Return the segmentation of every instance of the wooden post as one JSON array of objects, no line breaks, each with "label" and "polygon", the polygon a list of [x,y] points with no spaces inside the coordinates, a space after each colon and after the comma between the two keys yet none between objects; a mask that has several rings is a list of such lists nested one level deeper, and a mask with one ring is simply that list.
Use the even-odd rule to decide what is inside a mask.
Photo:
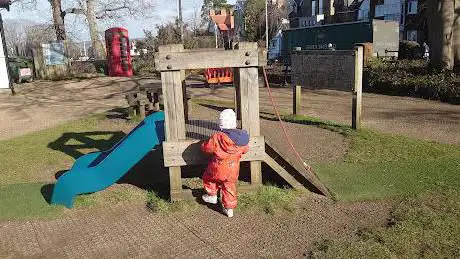
[{"label": "wooden post", "polygon": [[355,46],[355,76],[353,92],[352,107],[352,128],[357,129],[361,128],[362,102],[362,93],[363,71],[363,46]]},{"label": "wooden post", "polygon": [[137,111],[141,120],[145,119],[146,114],[145,109],[145,104],[143,100],[138,100],[137,103],[137,107],[138,111]]},{"label": "wooden post", "polygon": [[189,105],[187,95],[186,87],[186,83],[185,78],[186,80],[185,70],[181,70],[180,72],[181,72],[182,90],[183,101],[184,109],[184,117],[186,124],[189,120]]},{"label": "wooden post", "polygon": [[148,101],[147,104],[147,109],[150,113],[151,112],[154,110],[154,101],[153,94],[152,92],[147,90],[146,93]]},{"label": "wooden post", "polygon": [[[248,131],[251,137],[260,136],[259,106],[259,99],[258,64],[254,64],[254,67],[238,68],[239,78],[240,109],[242,124],[242,128]],[[251,175],[251,184],[256,185],[262,184],[261,161],[250,161]],[[236,47],[241,50],[247,50],[247,56],[253,51],[258,51],[257,43],[241,42]]]},{"label": "wooden post", "polygon": [[155,112],[160,111],[160,105],[159,94],[158,92],[154,92],[153,95],[153,101],[154,106],[153,108]]},{"label": "wooden post", "polygon": [[293,88],[293,114],[296,115],[301,113],[301,86],[299,85],[295,85]]},{"label": "wooden post", "polygon": [[234,96],[234,100],[235,112],[237,116],[237,120],[241,120],[241,103],[240,88],[240,84],[239,69],[235,68],[234,71],[234,76],[233,81],[235,94]]},{"label": "wooden post", "polygon": [[[183,87],[183,72],[180,70],[175,70],[171,65],[171,70],[162,72],[161,73],[163,94],[164,98],[165,120],[165,131],[166,141],[172,141],[185,140],[186,138],[185,125]],[[182,198],[181,167],[169,167],[170,189],[170,193],[171,201],[176,201]],[[174,52],[183,52],[183,45],[178,44],[176,45],[159,46],[159,52],[168,53],[172,53],[169,55],[174,55]]]}]

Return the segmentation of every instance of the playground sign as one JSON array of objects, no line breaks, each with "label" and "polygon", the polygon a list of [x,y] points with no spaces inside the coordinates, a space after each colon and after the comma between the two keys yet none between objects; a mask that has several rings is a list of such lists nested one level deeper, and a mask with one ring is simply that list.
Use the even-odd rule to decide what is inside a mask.
[{"label": "playground sign", "polygon": [[42,44],[44,61],[45,61],[45,65],[64,65],[65,63],[64,46],[64,42],[53,42],[46,44]]}]

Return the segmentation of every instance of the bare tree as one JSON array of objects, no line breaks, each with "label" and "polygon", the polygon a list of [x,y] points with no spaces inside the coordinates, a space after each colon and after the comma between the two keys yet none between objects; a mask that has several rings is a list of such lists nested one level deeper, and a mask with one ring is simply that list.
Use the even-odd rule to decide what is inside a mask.
[{"label": "bare tree", "polygon": [[455,0],[454,22],[453,29],[453,46],[455,70],[460,73],[460,0]]},{"label": "bare tree", "polygon": [[66,38],[65,25],[64,20],[65,14],[62,10],[62,4],[61,0],[49,0],[52,9],[52,13],[55,31],[56,31],[56,39],[59,40],[65,40]]},{"label": "bare tree", "polygon": [[459,19],[460,9],[460,0],[424,0],[421,5],[421,10],[425,17],[428,31],[428,40],[430,44],[430,65],[432,68],[439,69],[452,70],[455,66],[457,70],[460,66],[460,23]]},{"label": "bare tree", "polygon": [[[53,26],[55,30],[56,38],[58,40],[65,40],[66,38],[66,34],[64,16],[65,18],[65,12],[62,11],[62,0],[48,0],[49,3],[51,7],[53,22]],[[29,10],[37,7],[37,0],[12,0],[11,2],[25,10]]]},{"label": "bare tree", "polygon": [[39,24],[37,25],[28,26],[25,30],[26,30],[26,51],[29,52],[33,49],[39,47],[43,42],[47,42],[51,41],[56,38],[55,37],[55,27],[49,24]]},{"label": "bare tree", "polygon": [[[247,0],[245,3],[245,14],[246,32],[248,40],[254,41],[265,40],[265,27],[266,26],[265,19],[265,0]],[[282,23],[283,19],[287,19],[289,14],[289,10],[288,6],[292,5],[292,1],[287,1],[282,5],[270,1],[268,5],[268,16],[269,38],[275,36],[278,31],[282,28]]]},{"label": "bare tree", "polygon": [[98,20],[104,20],[108,19],[113,20],[119,20],[128,16],[141,18],[150,17],[154,6],[154,0],[121,0],[123,1],[115,0],[77,0],[77,7],[65,10],[65,14],[71,14],[84,15],[88,23],[89,31],[93,49],[97,50],[99,56],[105,56],[105,49],[98,30]]},{"label": "bare tree", "polygon": [[25,55],[26,31],[27,26],[31,26],[31,23],[24,20],[4,20],[4,30],[7,49],[9,56],[21,55]]},{"label": "bare tree", "polygon": [[201,26],[199,10],[199,6],[197,5],[195,0],[194,0],[193,5],[193,13],[189,23],[191,25],[191,29],[193,32],[195,37],[197,35],[199,31],[202,26]]}]

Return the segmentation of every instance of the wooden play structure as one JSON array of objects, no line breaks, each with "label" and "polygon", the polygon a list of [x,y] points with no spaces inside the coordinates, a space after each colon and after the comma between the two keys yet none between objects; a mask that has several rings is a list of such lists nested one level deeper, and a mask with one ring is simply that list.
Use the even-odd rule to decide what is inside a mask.
[{"label": "wooden play structure", "polygon": [[160,95],[159,91],[157,91],[150,89],[139,89],[138,91],[130,93],[125,96],[128,104],[128,116],[132,117],[137,115],[140,119],[144,119],[146,115],[146,111],[150,113],[151,112],[155,112],[160,111],[160,98],[159,100]]},{"label": "wooden play structure", "polygon": [[[234,69],[235,95],[234,102],[236,111],[242,126],[250,135],[249,152],[242,157],[243,162],[249,162],[251,184],[244,187],[238,187],[241,192],[249,191],[262,184],[262,161],[271,167],[286,183],[299,190],[306,190],[306,186],[313,187],[318,191],[329,196],[328,190],[318,179],[314,173],[298,155],[298,159],[304,168],[296,167],[294,162],[274,148],[261,134],[259,112],[259,89],[258,68],[266,64],[266,53],[258,49],[256,43],[248,43],[242,42],[235,46],[235,49],[226,51],[211,51],[207,50],[185,51],[183,45],[174,45],[160,46],[155,61],[156,68],[161,72],[162,89],[164,105],[164,112],[159,110],[159,91],[146,88],[140,92],[127,96],[131,108],[136,107],[141,117],[145,116],[145,109],[157,111],[148,116],[120,141],[108,150],[90,153],[79,157],[69,171],[60,176],[53,189],[51,204],[60,204],[72,209],[76,195],[101,191],[116,183],[153,149],[163,147],[164,166],[169,168],[170,200],[175,201],[193,197],[192,191],[183,189],[182,184],[181,166],[206,164],[208,157],[200,151],[200,140],[188,138],[189,114],[188,96],[186,92],[185,69],[205,69],[211,67],[229,67]],[[292,145],[291,151],[281,150],[298,154]],[[285,139],[291,142],[285,130]],[[273,102],[277,114],[280,119],[276,106]]]},{"label": "wooden play structure", "polygon": [[[172,45],[160,46],[155,62],[155,66],[161,73],[162,86],[165,116],[165,134],[166,140],[163,144],[164,165],[169,168],[170,196],[172,201],[184,199],[192,197],[192,192],[182,188],[181,167],[190,165],[207,164],[207,158],[200,150],[199,140],[186,138],[186,122],[188,115],[188,103],[183,99],[186,95],[185,76],[185,69],[203,69],[219,67],[226,67],[233,68],[234,73],[235,99],[235,108],[241,120],[241,127],[250,133],[250,151],[241,159],[250,163],[250,186],[239,189],[246,192],[245,188],[250,190],[262,184],[262,162],[264,162],[280,175],[286,182],[296,189],[305,190],[304,185],[281,165],[276,161],[276,151],[271,150],[266,152],[266,141],[260,133],[259,108],[259,79],[258,68],[266,65],[266,55],[264,50],[258,50],[257,43],[249,42],[241,42],[235,45],[235,49],[226,51],[198,50],[189,51],[184,49],[183,45]],[[327,195],[327,190],[319,182],[314,175],[304,177],[320,191]]]}]

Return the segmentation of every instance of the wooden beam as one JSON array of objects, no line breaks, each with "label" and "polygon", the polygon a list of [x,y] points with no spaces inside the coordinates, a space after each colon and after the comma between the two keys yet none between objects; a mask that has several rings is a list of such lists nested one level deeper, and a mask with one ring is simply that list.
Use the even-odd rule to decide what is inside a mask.
[{"label": "wooden beam", "polygon": [[304,178],[315,188],[321,193],[326,196],[328,197],[332,197],[331,193],[329,191],[325,185],[319,180],[317,176],[314,172],[313,170],[309,170],[298,163],[295,162],[295,158],[293,158],[294,160],[292,160],[287,156],[278,150],[270,143],[269,139],[266,139],[266,152],[270,157],[270,154],[278,156],[284,160]]},{"label": "wooden beam", "polygon": [[[200,149],[201,141],[197,140],[184,140],[182,141],[172,142],[168,141],[163,143],[163,151],[164,163],[165,167],[180,166],[193,165],[208,164],[209,157],[203,153]],[[251,137],[249,145],[249,152],[243,155],[241,161],[262,161],[265,156],[265,146],[264,137]]]},{"label": "wooden beam", "polygon": [[307,189],[300,183],[290,174],[272,158],[267,154],[265,154],[264,162],[269,166],[290,185],[297,190],[303,191],[307,191]]},{"label": "wooden beam", "polygon": [[357,129],[361,128],[362,102],[362,94],[363,72],[363,46],[355,46],[355,64],[354,73],[355,71],[352,105],[352,128]]},{"label": "wooden beam", "polygon": [[263,65],[263,61],[259,64],[259,53],[257,49],[231,50],[220,52],[197,51],[177,52],[159,52],[155,62],[157,70],[162,71],[167,71],[191,69],[217,68],[230,67],[257,67]]}]

